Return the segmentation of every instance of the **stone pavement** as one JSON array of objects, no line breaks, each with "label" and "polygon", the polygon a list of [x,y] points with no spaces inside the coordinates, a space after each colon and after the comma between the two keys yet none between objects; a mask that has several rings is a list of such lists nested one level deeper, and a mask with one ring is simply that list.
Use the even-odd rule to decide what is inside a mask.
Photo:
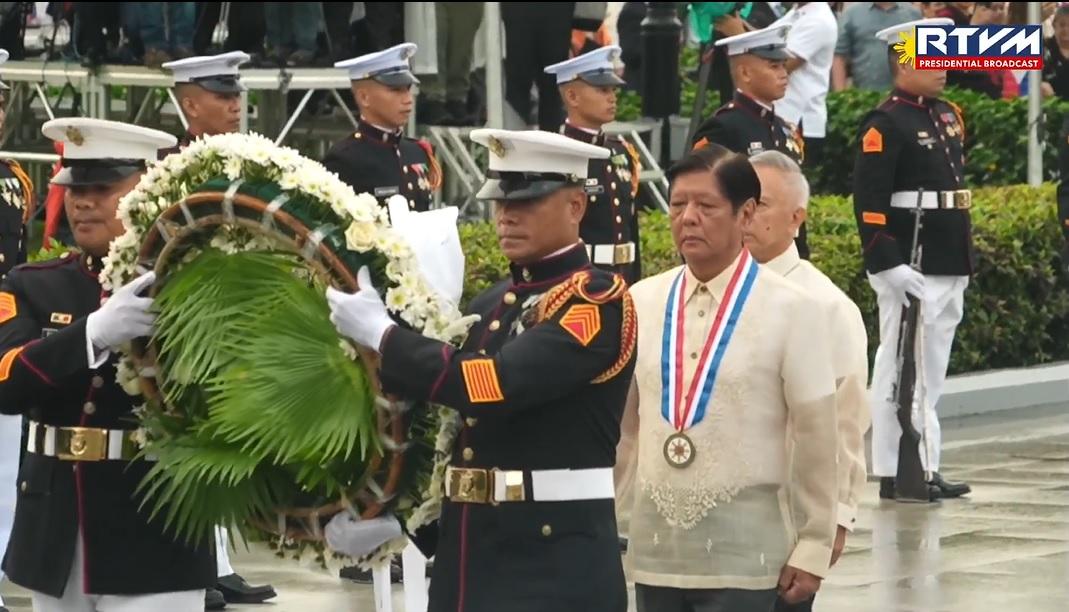
[{"label": "stone pavement", "polygon": [[[946,501],[931,507],[878,501],[876,482],[869,483],[857,530],[847,541],[847,550],[817,597],[816,612],[958,612],[989,611],[1066,612],[1069,608],[1069,405],[944,423],[943,473],[950,479],[963,479],[973,485],[974,493],[967,499]],[[252,583],[272,582],[280,595],[271,605],[227,607],[231,610],[257,610],[264,612],[373,612],[371,587],[342,582],[336,578],[275,559],[269,551],[256,549],[236,554],[234,564]],[[27,596],[7,583],[1,588],[11,612],[30,612]],[[395,587],[394,610],[402,612],[400,587]]]}]

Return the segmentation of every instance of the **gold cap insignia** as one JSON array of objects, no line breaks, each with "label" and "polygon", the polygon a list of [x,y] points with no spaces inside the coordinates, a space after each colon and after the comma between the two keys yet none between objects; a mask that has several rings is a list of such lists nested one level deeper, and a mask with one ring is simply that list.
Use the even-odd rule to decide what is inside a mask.
[{"label": "gold cap insignia", "polygon": [[491,136],[488,139],[487,145],[490,151],[496,156],[500,158],[505,157],[505,147],[503,143],[495,137]]},{"label": "gold cap insignia", "polygon": [[74,126],[70,126],[65,129],[65,134],[66,140],[77,146],[83,145],[84,141],[84,136],[79,128]]}]

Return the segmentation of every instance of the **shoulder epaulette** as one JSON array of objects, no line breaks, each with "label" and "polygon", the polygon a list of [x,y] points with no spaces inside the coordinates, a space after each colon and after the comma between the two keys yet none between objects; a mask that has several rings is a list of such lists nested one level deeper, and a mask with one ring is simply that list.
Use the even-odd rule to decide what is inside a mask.
[{"label": "shoulder epaulette", "polygon": [[53,259],[37,262],[24,263],[14,268],[21,271],[26,270],[39,270],[50,269],[73,263],[78,263],[78,258],[77,253],[73,252],[66,252],[63,256]]},{"label": "shoulder epaulette", "polygon": [[883,100],[874,110],[886,110],[898,103],[900,100],[896,97],[892,96]]},{"label": "shoulder epaulette", "polygon": [[735,106],[734,102],[730,102],[720,107],[715,112],[714,110],[713,116],[718,115],[728,110],[734,110]]},{"label": "shoulder epaulette", "polygon": [[539,304],[537,321],[544,321],[556,314],[567,302],[576,297],[586,302],[598,305],[605,304],[620,299],[627,291],[627,285],[622,276],[618,274],[612,274],[612,282],[604,291],[591,291],[591,284],[601,279],[595,277],[590,270],[575,273],[567,280],[551,288],[543,296]]}]

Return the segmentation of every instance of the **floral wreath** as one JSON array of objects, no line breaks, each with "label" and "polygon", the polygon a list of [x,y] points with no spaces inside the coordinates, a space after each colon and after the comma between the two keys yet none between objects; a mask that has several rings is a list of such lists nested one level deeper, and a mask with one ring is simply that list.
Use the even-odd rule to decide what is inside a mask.
[{"label": "floral wreath", "polygon": [[[143,272],[142,245],[160,223],[161,215],[210,184],[229,184],[228,195],[244,186],[270,184],[278,192],[298,197],[305,207],[332,221],[340,251],[346,257],[374,258],[381,264],[380,277],[385,280],[385,302],[392,315],[417,332],[445,342],[460,343],[477,317],[462,317],[457,307],[436,293],[423,277],[411,249],[389,224],[385,211],[373,195],[356,193],[334,174],[290,148],[277,146],[261,135],[228,134],[202,138],[148,168],[135,188],[120,200],[117,213],[127,231],[111,243],[100,279],[105,290],[114,291]],[[459,427],[459,416],[451,408],[424,408],[422,438],[432,458],[396,497],[387,508],[402,520],[409,533],[436,520],[440,513],[446,468]],[[141,426],[135,435],[146,453],[160,455],[198,438],[204,424],[177,416],[159,401],[148,401],[137,409]],[[280,245],[267,236],[239,227],[221,226],[211,237],[181,259],[176,275],[195,268],[196,262],[208,253],[227,255],[278,251]],[[295,558],[309,559],[312,554],[323,566],[348,563],[348,559],[327,547],[323,538],[311,543],[289,539],[284,528],[279,532],[253,526],[251,532],[261,532],[282,550],[296,550]],[[140,368],[132,350],[123,350],[116,378],[129,395],[141,395],[146,368]],[[166,487],[150,482],[152,477],[177,478],[174,465],[153,470],[141,488],[148,493],[146,506],[154,493],[159,499],[154,512],[160,512],[164,502],[183,504],[176,485],[168,497]],[[382,563],[407,545],[405,536],[388,542],[358,562],[363,568]],[[218,510],[220,516],[198,516],[199,525],[231,523],[244,531],[250,531],[240,512]],[[191,522],[170,516],[177,533],[188,538],[198,533]],[[358,361],[357,351],[338,335],[337,342],[350,361]],[[372,411],[383,401],[379,398],[367,408]],[[192,477],[185,481],[196,488],[198,481]],[[318,523],[311,528],[319,536]],[[161,327],[167,315],[161,312]]]}]

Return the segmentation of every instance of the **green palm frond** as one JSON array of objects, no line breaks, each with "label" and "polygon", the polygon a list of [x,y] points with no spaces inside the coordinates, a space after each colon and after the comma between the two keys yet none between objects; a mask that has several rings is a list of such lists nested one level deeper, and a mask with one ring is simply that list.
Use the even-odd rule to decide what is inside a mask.
[{"label": "green palm frond", "polygon": [[284,469],[266,464],[236,448],[198,438],[171,439],[166,446],[151,446],[146,450],[159,458],[139,488],[144,500],[141,506],[149,510],[153,519],[163,520],[166,528],[189,544],[201,544],[207,540],[216,525],[243,525],[250,517],[270,519],[274,510],[287,503],[292,480]]},{"label": "green palm frond", "polygon": [[[351,360],[340,345],[321,286],[311,281],[299,260],[292,254],[272,252],[223,253],[209,248],[168,278],[156,301],[159,312],[156,337],[164,396],[183,416],[187,433],[159,444],[154,452],[161,457],[142,489],[149,504],[179,536],[195,542],[213,524],[241,525],[280,506],[283,494],[314,500],[337,499],[365,474],[369,455],[380,452],[372,389],[361,364]],[[169,418],[158,414],[148,418]]]}]

